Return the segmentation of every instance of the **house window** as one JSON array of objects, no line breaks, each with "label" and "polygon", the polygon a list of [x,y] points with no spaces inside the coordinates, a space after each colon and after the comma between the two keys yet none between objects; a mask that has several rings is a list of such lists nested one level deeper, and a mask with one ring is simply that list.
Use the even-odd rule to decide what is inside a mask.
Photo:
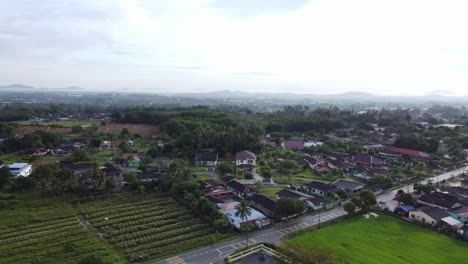
[{"label": "house window", "polygon": [[248,160],[247,162],[251,164],[252,162],[253,164],[253,160]]}]

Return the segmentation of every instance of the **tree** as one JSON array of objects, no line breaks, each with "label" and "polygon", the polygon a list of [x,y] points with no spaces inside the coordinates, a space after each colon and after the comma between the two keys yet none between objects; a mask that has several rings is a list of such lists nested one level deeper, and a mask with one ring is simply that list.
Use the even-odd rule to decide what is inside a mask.
[{"label": "tree", "polygon": [[336,264],[340,262],[336,256],[332,253],[318,247],[307,247],[302,244],[293,242],[285,242],[276,249],[281,253],[282,257],[278,260],[282,263],[287,264],[293,263],[308,264]]},{"label": "tree", "polygon": [[4,166],[0,168],[0,189],[4,189],[8,184],[13,176],[10,171],[8,167],[6,166]]},{"label": "tree", "polygon": [[222,175],[231,174],[235,172],[235,165],[233,163],[229,162],[221,162],[216,169],[216,171],[220,173]]},{"label": "tree", "polygon": [[74,150],[72,153],[71,158],[73,162],[78,162],[85,161],[89,160],[89,158],[84,150]]},{"label": "tree", "polygon": [[129,136],[130,134],[129,130],[127,128],[123,128],[121,131],[120,136],[123,138],[125,138]]},{"label": "tree", "polygon": [[130,190],[134,190],[138,189],[139,182],[137,177],[136,173],[132,172],[126,172],[128,173],[124,173],[123,176],[124,181],[127,182]]},{"label": "tree", "polygon": [[83,127],[81,126],[72,126],[71,130],[73,134],[74,133],[81,133],[83,131]]},{"label": "tree", "polygon": [[274,215],[279,218],[288,217],[293,215],[300,214],[304,211],[305,207],[303,202],[297,199],[289,198],[280,198],[277,202],[274,209]]},{"label": "tree", "polygon": [[356,207],[360,208],[361,212],[366,213],[368,213],[373,206],[377,204],[377,199],[375,195],[372,191],[365,189],[359,193],[359,196],[356,196],[351,199],[351,201]]},{"label": "tree", "polygon": [[388,189],[392,187],[393,185],[392,180],[382,175],[376,175],[369,180],[369,184],[377,186],[383,189]]},{"label": "tree", "polygon": [[414,165],[414,169],[418,171],[418,178],[422,178],[423,176],[423,172],[426,172],[427,170],[427,168],[424,163],[417,161],[416,161]]},{"label": "tree", "polygon": [[348,202],[343,205],[344,210],[348,213],[349,216],[351,216],[355,213],[356,209],[357,209],[355,204],[351,202]]},{"label": "tree", "polygon": [[431,183],[427,184],[423,184],[415,183],[413,187],[413,190],[414,188],[416,194],[426,193],[426,194],[436,190],[436,187],[432,184]]},{"label": "tree", "polygon": [[396,199],[402,203],[402,204],[407,205],[416,206],[416,200],[411,193],[401,193],[398,197],[398,199]]},{"label": "tree", "polygon": [[272,174],[271,173],[271,168],[267,165],[262,167],[261,166],[260,172],[263,177],[267,178],[271,178]]},{"label": "tree", "polygon": [[[245,222],[252,213],[252,211],[250,207],[248,205],[245,199],[242,199],[239,205],[236,210],[235,215],[235,216],[240,218],[243,221],[241,222]],[[248,246],[248,232],[246,232],[246,249]],[[242,225],[240,225],[240,229],[242,230],[243,229]]]}]

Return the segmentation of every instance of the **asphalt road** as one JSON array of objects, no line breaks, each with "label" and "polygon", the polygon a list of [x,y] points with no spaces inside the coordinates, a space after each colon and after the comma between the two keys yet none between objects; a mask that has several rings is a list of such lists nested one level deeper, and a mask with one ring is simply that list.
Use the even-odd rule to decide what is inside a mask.
[{"label": "asphalt road", "polygon": [[[156,262],[152,264],[215,264],[224,263],[224,258],[232,253],[245,247],[245,237],[218,244],[182,254],[177,256]],[[318,224],[318,216],[306,216],[287,222],[279,223],[269,228],[261,230],[249,236],[249,243],[269,242],[279,244],[282,237],[286,234]],[[340,207],[329,211],[325,212],[320,215],[320,222],[330,221],[346,214],[346,212]],[[453,177],[464,172],[468,167],[464,167],[440,175],[432,178],[432,182],[439,182]],[[377,200],[385,202],[385,201],[392,200],[399,189],[392,191],[388,191],[378,195]],[[407,188],[411,193],[413,190],[413,184],[399,188],[406,192]],[[428,183],[429,179],[426,179],[419,182],[424,184]]]}]

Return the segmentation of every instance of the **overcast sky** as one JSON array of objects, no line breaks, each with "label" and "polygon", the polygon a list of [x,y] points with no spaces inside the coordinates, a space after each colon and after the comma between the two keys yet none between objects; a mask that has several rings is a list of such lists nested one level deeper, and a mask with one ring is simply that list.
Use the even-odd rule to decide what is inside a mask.
[{"label": "overcast sky", "polygon": [[468,94],[468,0],[386,0],[166,0],[78,0],[74,1],[56,0],[0,0],[0,85],[19,83],[47,87],[78,86],[95,89],[132,89],[159,92],[187,92],[223,90],[233,90],[266,92],[327,93],[359,91],[381,94],[424,94],[434,90],[446,90],[456,94]]}]

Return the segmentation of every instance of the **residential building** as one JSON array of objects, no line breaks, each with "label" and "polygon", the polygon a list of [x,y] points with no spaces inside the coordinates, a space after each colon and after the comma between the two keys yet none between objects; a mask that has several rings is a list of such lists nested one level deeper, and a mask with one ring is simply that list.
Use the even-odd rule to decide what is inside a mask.
[{"label": "residential building", "polygon": [[349,162],[355,164],[355,165],[364,167],[369,168],[381,168],[386,165],[385,164],[384,160],[383,160],[372,155],[354,155],[350,157]]},{"label": "residential building", "polygon": [[433,226],[435,226],[440,223],[440,220],[450,215],[446,212],[446,211],[437,207],[424,206],[410,212],[409,215],[411,220],[414,221]]},{"label": "residential building", "polygon": [[256,155],[252,152],[245,150],[240,152],[236,153],[235,157],[236,161],[236,165],[237,171],[251,172],[255,172],[256,168]]},{"label": "residential building", "polygon": [[[7,166],[10,172],[14,178],[23,177],[28,177],[32,172],[32,165],[31,165],[27,163],[14,163],[12,164]],[[0,165],[0,168],[4,167],[6,165]]]},{"label": "residential building", "polygon": [[438,207],[444,210],[453,209],[460,207],[461,205],[456,197],[444,193],[438,192],[433,192],[431,193],[422,195],[417,201],[420,204],[429,206],[434,207]]},{"label": "residential building", "polygon": [[338,188],[343,190],[348,193],[356,193],[360,191],[364,188],[365,185],[361,183],[355,182],[350,180],[340,179],[339,179],[332,183],[332,184]]},{"label": "residential building", "polygon": [[250,203],[257,209],[266,215],[271,218],[274,217],[274,210],[277,202],[274,200],[262,194],[256,193],[254,193],[250,198]]},{"label": "residential building", "polygon": [[286,140],[281,143],[281,147],[283,148],[300,149],[304,147],[305,142],[302,140]]},{"label": "residential building", "polygon": [[217,166],[218,162],[218,153],[206,152],[202,152],[204,153],[195,153],[194,158],[195,165],[199,166],[208,167],[212,167]]},{"label": "residential building", "polygon": [[231,180],[227,185],[228,188],[235,194],[240,197],[243,197],[247,195],[251,190],[245,185],[241,183],[236,180]]},{"label": "residential building", "polygon": [[63,161],[59,164],[62,169],[68,170],[74,174],[75,175],[80,175],[86,172],[96,169],[96,164],[87,162],[88,163],[75,163],[68,161]]},{"label": "residential building", "polygon": [[338,189],[338,188],[331,183],[330,182],[316,181],[311,181],[311,182],[305,185],[304,184],[304,188],[309,192],[307,193],[312,194],[320,196],[329,196],[339,190]]},{"label": "residential building", "polygon": [[245,224],[254,224],[259,228],[261,228],[270,224],[270,220],[264,215],[260,212],[252,208],[250,210],[251,214],[245,219],[242,219],[238,216],[236,216],[237,209],[235,209],[225,212],[225,214],[227,218],[229,223],[235,228],[239,230],[241,230]]}]

